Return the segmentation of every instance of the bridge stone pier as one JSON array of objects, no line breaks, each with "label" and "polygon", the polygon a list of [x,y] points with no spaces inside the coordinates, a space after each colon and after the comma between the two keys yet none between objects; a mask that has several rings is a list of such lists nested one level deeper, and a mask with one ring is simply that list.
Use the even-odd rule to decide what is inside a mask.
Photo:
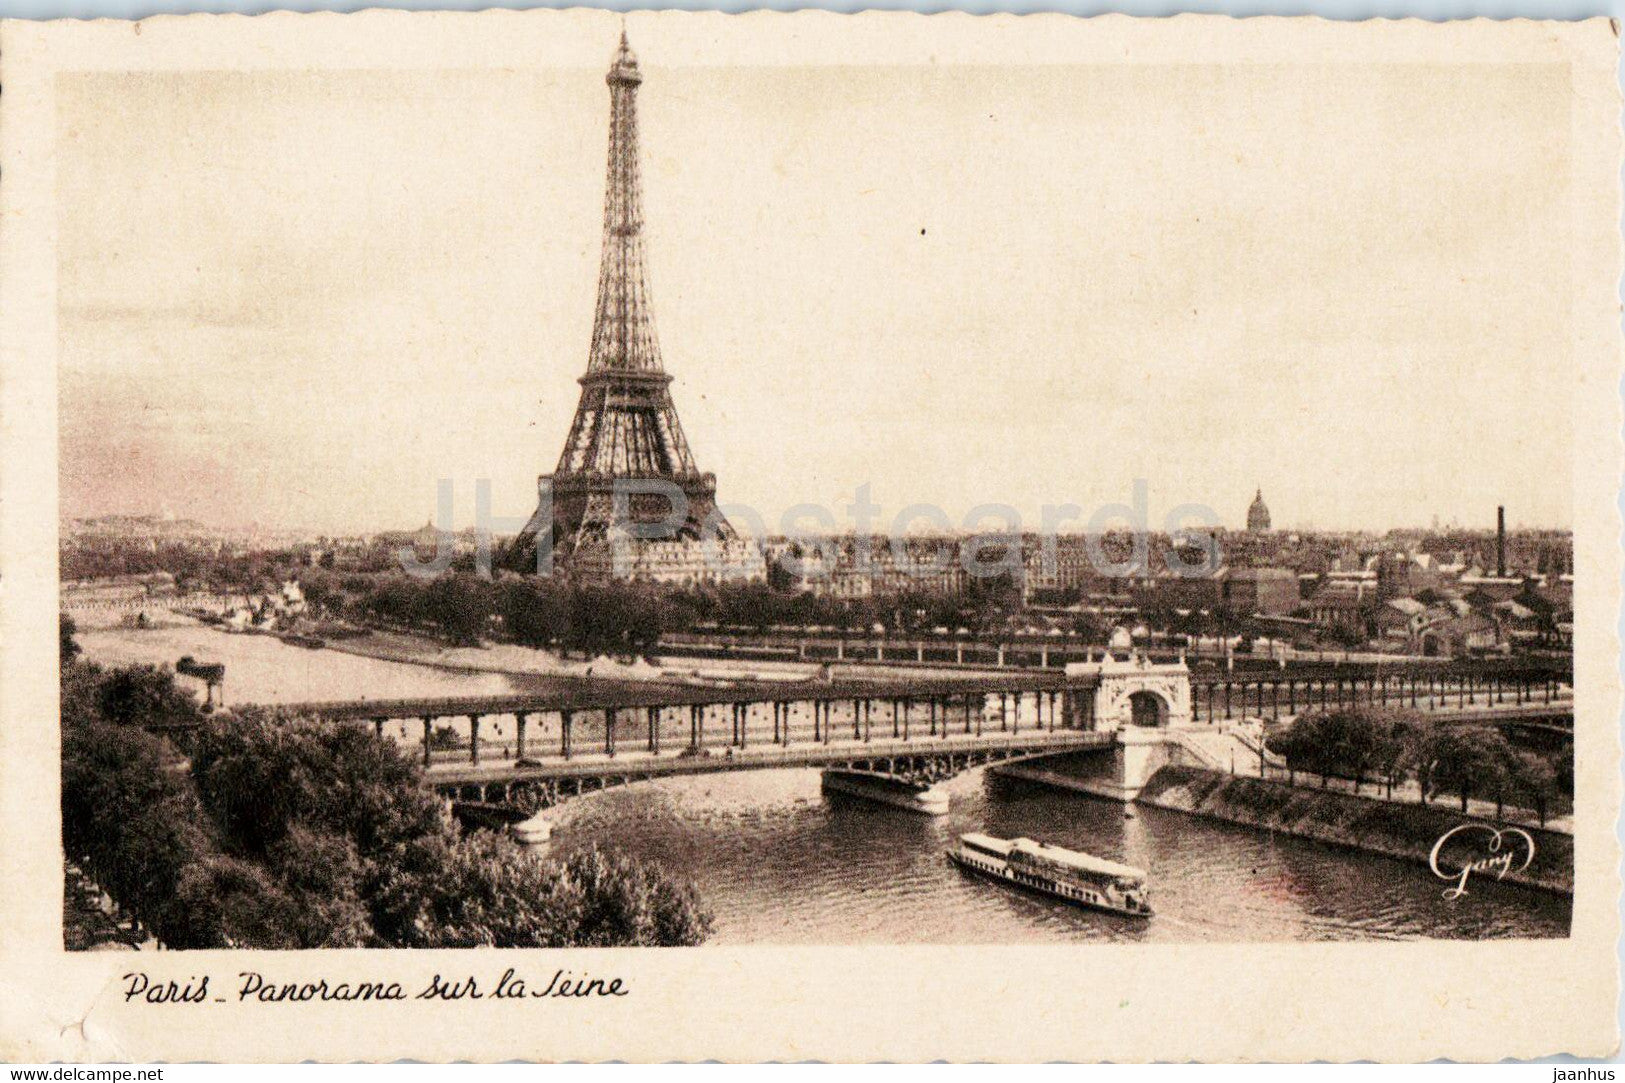
[{"label": "bridge stone pier", "polygon": [[1131,802],[1158,769],[1171,763],[1201,762],[1201,751],[1192,747],[1194,734],[1203,733],[1224,744],[1232,727],[1195,721],[1190,671],[1185,661],[1157,663],[1135,652],[1124,659],[1108,654],[1100,661],[1067,664],[1067,682],[1077,689],[1093,688],[1093,695],[1076,694],[1072,707],[1082,724],[1094,732],[1111,736],[1110,744],[1092,755],[1069,754],[995,768],[1000,775],[1047,783],[1110,799]]}]

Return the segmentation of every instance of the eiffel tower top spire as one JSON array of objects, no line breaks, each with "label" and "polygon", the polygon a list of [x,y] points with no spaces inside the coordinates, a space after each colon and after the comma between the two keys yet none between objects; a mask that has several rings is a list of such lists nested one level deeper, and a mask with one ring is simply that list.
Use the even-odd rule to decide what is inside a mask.
[{"label": "eiffel tower top spire", "polygon": [[642,196],[639,157],[636,94],[643,78],[623,28],[618,49],[606,76],[611,98],[611,110],[601,264],[597,302],[588,373],[611,369],[658,374],[664,370],[655,333],[644,260]]}]

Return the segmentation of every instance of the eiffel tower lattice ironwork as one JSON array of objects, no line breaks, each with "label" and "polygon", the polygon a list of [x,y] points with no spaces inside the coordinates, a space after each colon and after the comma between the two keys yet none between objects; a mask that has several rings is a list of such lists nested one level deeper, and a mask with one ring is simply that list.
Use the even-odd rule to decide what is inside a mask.
[{"label": "eiffel tower lattice ironwork", "polygon": [[675,536],[691,540],[705,533],[730,540],[736,533],[715,508],[715,476],[698,470],[678,418],[656,337],[644,259],[642,195],[639,164],[636,94],[643,77],[624,33],[607,76],[611,110],[601,264],[591,347],[577,410],[554,474],[538,479],[543,498],[515,548],[527,559],[533,557],[540,532],[551,529],[554,554],[564,558],[605,543],[626,516],[635,524],[675,520],[672,491],[680,491],[688,506]]}]

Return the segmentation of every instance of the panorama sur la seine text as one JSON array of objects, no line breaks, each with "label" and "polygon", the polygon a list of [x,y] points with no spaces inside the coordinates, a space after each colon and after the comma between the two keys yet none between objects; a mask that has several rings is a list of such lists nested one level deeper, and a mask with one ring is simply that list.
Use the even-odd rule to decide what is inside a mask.
[{"label": "panorama sur la seine text", "polygon": [[193,1004],[255,1001],[260,1003],[437,1000],[446,1001],[624,997],[631,993],[622,977],[602,978],[557,968],[540,983],[520,975],[510,966],[493,978],[469,974],[459,977],[434,973],[425,983],[415,986],[397,981],[331,981],[327,979],[281,982],[254,971],[239,971],[233,984],[217,983],[211,988],[211,975],[191,976],[182,981],[155,978],[141,971],[127,973],[121,977],[124,1002],[139,1000],[152,1004]]}]

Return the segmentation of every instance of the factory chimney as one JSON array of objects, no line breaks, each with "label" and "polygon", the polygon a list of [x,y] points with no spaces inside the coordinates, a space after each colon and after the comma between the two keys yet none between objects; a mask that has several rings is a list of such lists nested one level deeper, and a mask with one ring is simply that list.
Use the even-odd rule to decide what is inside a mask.
[{"label": "factory chimney", "polygon": [[1506,541],[1505,510],[1504,506],[1498,506],[1497,513],[1497,577],[1503,579],[1506,575]]}]

